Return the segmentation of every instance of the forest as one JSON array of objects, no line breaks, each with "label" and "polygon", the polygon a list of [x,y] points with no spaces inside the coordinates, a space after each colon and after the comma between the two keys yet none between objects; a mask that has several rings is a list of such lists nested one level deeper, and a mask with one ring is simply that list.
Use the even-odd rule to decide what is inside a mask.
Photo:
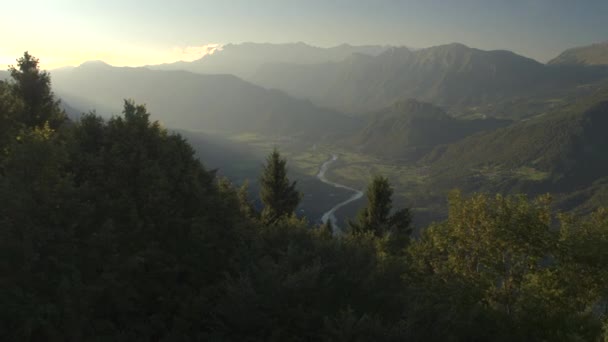
[{"label": "forest", "polygon": [[416,341],[608,341],[608,210],[600,209],[582,216],[555,211],[550,194],[533,197],[484,193],[464,194],[455,189],[449,194],[447,218],[414,232],[409,208],[394,208],[391,180],[380,175],[371,180],[366,191],[366,203],[342,234],[334,234],[331,224],[311,223],[294,212],[303,195],[287,174],[288,161],[277,149],[269,154],[259,179],[262,208],[255,206],[246,185],[236,185],[205,166],[184,137],[168,130],[142,105],[125,99],[123,113],[107,120],[93,112],[70,120],[52,91],[50,74],[40,69],[38,59],[26,53],[10,71],[10,80],[0,82],[0,286],[0,340],[10,341]]}]

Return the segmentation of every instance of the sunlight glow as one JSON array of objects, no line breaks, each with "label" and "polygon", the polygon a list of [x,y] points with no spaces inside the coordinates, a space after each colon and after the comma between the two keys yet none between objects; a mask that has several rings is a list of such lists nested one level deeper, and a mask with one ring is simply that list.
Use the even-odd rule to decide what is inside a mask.
[{"label": "sunlight glow", "polygon": [[[214,53],[222,49],[222,44],[215,43],[198,46],[175,47],[167,49],[156,48],[128,45],[110,45],[106,44],[95,47],[88,47],[85,49],[69,45],[62,48],[41,46],[37,49],[29,51],[40,58],[42,68],[50,70],[61,67],[70,66],[77,66],[87,61],[96,60],[100,60],[114,66],[128,66],[133,67],[137,66],[152,65],[182,61],[193,61]],[[6,70],[8,65],[15,64],[15,60],[21,56],[25,52],[15,49],[8,51],[4,50],[0,51],[0,70]]]}]

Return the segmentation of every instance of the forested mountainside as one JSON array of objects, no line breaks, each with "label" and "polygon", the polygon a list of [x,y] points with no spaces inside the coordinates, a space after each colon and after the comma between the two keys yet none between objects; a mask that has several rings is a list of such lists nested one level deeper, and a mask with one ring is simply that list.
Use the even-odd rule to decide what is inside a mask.
[{"label": "forested mountainside", "polygon": [[569,49],[565,51],[555,58],[548,62],[552,65],[608,65],[608,42],[604,42],[586,46]]},{"label": "forested mountainside", "polygon": [[[432,165],[435,178],[451,186],[455,184],[469,184],[478,190],[480,186],[492,191],[509,191],[566,193],[575,192],[594,187],[594,183],[608,175],[608,158],[604,150],[608,142],[603,130],[608,124],[608,92],[604,89],[594,95],[580,100],[563,109],[490,132],[475,135],[450,145],[439,147],[427,157],[426,161]],[[570,209],[580,204],[574,201],[568,204]],[[492,182],[492,178],[502,180],[501,182]]]},{"label": "forested mountainside", "polygon": [[[605,339],[608,213],[604,208],[583,219],[568,215],[554,216],[547,195],[536,199],[483,195],[464,197],[455,191],[449,197],[449,218],[426,228],[419,237],[412,238],[411,213],[407,208],[392,209],[392,184],[383,176],[374,177],[366,191],[366,204],[341,235],[335,236],[330,225],[311,225],[293,213],[303,195],[297,183],[287,179],[287,162],[276,149],[268,157],[260,175],[262,210],[254,208],[245,188],[237,188],[202,165],[185,139],[162,128],[145,107],[125,100],[122,113],[107,120],[90,113],[74,121],[67,119],[50,89],[50,75],[38,69],[38,60],[26,53],[12,72],[12,80],[0,83],[0,278],[0,338],[10,341],[157,340],[322,340],[429,341],[596,340]],[[586,131],[603,122],[604,103],[584,111],[578,127]],[[580,147],[602,141],[592,133]]]},{"label": "forested mountainside", "polygon": [[321,48],[301,43],[280,44],[258,43],[229,44],[219,47],[212,53],[192,62],[180,62],[151,66],[150,69],[167,70],[181,70],[205,74],[232,74],[245,79],[251,78],[261,66],[270,63],[316,64],[343,60],[355,53],[371,55],[377,55],[384,51],[387,47],[377,45],[361,46],[355,46],[344,44],[330,48]]},{"label": "forested mountainside", "polygon": [[608,76],[606,68],[546,65],[508,51],[485,51],[454,43],[412,51],[406,48],[391,48],[376,57],[360,55],[355,55],[345,61],[313,65],[266,65],[250,80],[266,87],[284,90],[293,96],[310,99],[315,103],[349,112],[362,112],[381,109],[401,100],[412,98],[462,110],[471,107],[493,104],[488,111],[490,115],[506,102],[539,97],[549,99],[557,93],[566,93],[576,90],[578,86],[596,82]]},{"label": "forested mountainside", "polygon": [[[145,68],[119,68],[100,63],[86,63],[76,68],[57,70],[53,72],[53,84],[58,95],[70,104],[82,109],[95,109],[115,114],[120,112],[120,104],[123,98],[132,98],[144,103],[152,110],[161,114],[158,118],[166,127],[229,133],[253,132],[274,135],[304,136],[313,139],[347,130],[351,127],[356,127],[358,121],[335,111],[320,108],[307,101],[294,99],[279,91],[266,89],[246,82],[230,75],[202,75],[181,71],[156,71]],[[93,77],[96,82],[89,82]]]},{"label": "forested mountainside", "polygon": [[368,120],[367,126],[351,138],[348,142],[365,153],[394,158],[408,158],[415,159],[428,153],[433,147],[454,142],[481,131],[489,131],[508,125],[511,121],[499,120],[490,118],[486,119],[457,119],[448,115],[440,108],[430,104],[409,99],[405,101],[399,102],[390,107],[372,114]]}]

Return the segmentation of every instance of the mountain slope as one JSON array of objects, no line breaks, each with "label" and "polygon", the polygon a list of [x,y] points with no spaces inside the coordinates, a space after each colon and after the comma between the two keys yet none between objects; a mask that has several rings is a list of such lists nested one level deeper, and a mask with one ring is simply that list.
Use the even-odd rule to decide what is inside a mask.
[{"label": "mountain slope", "polygon": [[597,180],[608,175],[608,155],[604,149],[608,144],[608,137],[605,133],[605,129],[608,125],[608,89],[593,97],[585,99],[558,112],[542,116],[491,132],[474,135],[456,143],[438,148],[425,158],[425,162],[431,167],[436,183],[445,187],[464,185],[471,190],[540,192],[563,193],[578,191],[590,186]]},{"label": "mountain slope", "polygon": [[207,131],[219,131],[232,133],[253,132],[274,135],[302,135],[311,137],[319,137],[339,130],[346,129],[352,125],[352,119],[333,111],[319,108],[306,101],[296,100],[278,91],[270,91],[243,81],[233,76],[225,75],[202,75],[179,71],[154,71],[144,68],[118,68],[97,62],[70,69],[53,71],[52,76],[53,84],[57,94],[77,108],[94,108],[103,113],[118,113],[121,109],[123,98],[131,98],[140,103],[145,103],[150,111],[168,127]]},{"label": "mountain slope", "polygon": [[261,66],[268,63],[312,64],[343,60],[354,53],[362,53],[372,55],[376,55],[387,49],[382,46],[353,46],[345,44],[330,48],[323,48],[311,46],[304,43],[272,44],[263,43],[245,43],[241,44],[227,44],[220,49],[193,62],[181,62],[151,66],[150,69],[163,70],[182,70],[206,74],[232,74],[248,80],[257,70]]},{"label": "mountain slope", "polygon": [[397,101],[409,98],[430,102],[449,107],[461,107],[492,103],[510,99],[534,96],[566,86],[571,86],[597,80],[607,75],[605,71],[583,70],[553,66],[548,67],[531,59],[506,51],[483,51],[455,43],[413,51],[406,48],[392,48],[377,56],[353,56],[342,62],[316,65],[291,67],[287,65],[265,66],[250,80],[266,87],[284,90],[293,96],[310,99],[318,104],[350,112],[365,112],[386,107]]},{"label": "mountain slope", "polygon": [[367,126],[349,141],[360,150],[366,153],[379,156],[386,156],[394,158],[417,158],[437,145],[450,143],[482,130],[490,130],[507,125],[510,122],[492,119],[464,120],[454,118],[448,115],[441,109],[430,104],[412,100],[408,100],[403,102],[399,102],[392,106],[370,116]]},{"label": "mountain slope", "polygon": [[548,64],[553,65],[608,65],[608,41],[603,43],[600,43],[566,50],[557,57],[550,61]]}]

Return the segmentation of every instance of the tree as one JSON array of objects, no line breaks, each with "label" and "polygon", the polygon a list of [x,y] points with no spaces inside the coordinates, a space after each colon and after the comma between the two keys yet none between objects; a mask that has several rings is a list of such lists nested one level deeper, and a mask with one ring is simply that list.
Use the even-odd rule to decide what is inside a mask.
[{"label": "tree", "polygon": [[360,210],[355,221],[350,221],[349,224],[351,230],[356,233],[361,232],[372,232],[377,236],[381,236],[389,232],[392,234],[405,233],[409,236],[411,229],[411,214],[408,208],[402,209],[391,215],[393,190],[388,179],[382,176],[376,176],[368,187],[366,192],[367,200],[367,206]]},{"label": "tree", "polygon": [[261,200],[264,206],[262,213],[262,220],[266,223],[274,223],[279,219],[293,214],[301,199],[301,193],[296,190],[296,182],[290,182],[287,176],[286,160],[282,157],[275,148],[267,158],[260,181],[261,188],[260,193]]},{"label": "tree", "polygon": [[[467,315],[471,316],[480,309],[502,326],[503,334],[512,336],[512,340],[565,340],[596,340],[599,329],[589,310],[602,297],[595,294],[593,282],[586,279],[587,274],[598,274],[593,267],[606,260],[602,255],[601,249],[606,247],[605,239],[599,237],[606,232],[605,219],[598,216],[592,225],[601,228],[579,227],[572,225],[561,230],[562,238],[566,243],[560,243],[560,231],[553,227],[554,223],[548,196],[541,196],[534,200],[528,200],[524,195],[504,197],[500,195],[492,196],[477,194],[468,199],[463,199],[459,192],[453,192],[449,199],[449,213],[446,222],[434,224],[423,231],[421,238],[410,246],[411,259],[416,270],[421,274],[426,274],[429,284],[438,281],[449,286],[460,283],[466,286],[467,298],[449,310],[461,310],[469,306]],[[455,299],[454,293],[429,292],[430,297],[449,303]],[[465,313],[448,313],[448,317],[461,316]],[[597,258],[587,265],[591,253]],[[600,274],[597,285],[606,280]]]},{"label": "tree", "polygon": [[259,215],[255,208],[254,203],[250,200],[249,195],[249,182],[245,181],[238,189],[237,196],[239,203],[240,212],[246,217],[251,218],[259,218]]},{"label": "tree", "polygon": [[25,106],[24,116],[22,120],[27,127],[42,127],[47,121],[51,129],[57,129],[65,119],[65,113],[59,108],[59,101],[55,100],[53,92],[51,90],[51,82],[49,73],[45,71],[41,71],[39,67],[39,60],[25,51],[24,56],[17,60],[17,67],[11,66],[9,69],[13,79],[12,88],[15,95],[23,101]]},{"label": "tree", "polygon": [[16,133],[22,128],[22,124],[19,121],[20,115],[23,111],[23,102],[13,94],[7,82],[0,81],[0,160],[8,153],[7,146],[15,137]]}]

